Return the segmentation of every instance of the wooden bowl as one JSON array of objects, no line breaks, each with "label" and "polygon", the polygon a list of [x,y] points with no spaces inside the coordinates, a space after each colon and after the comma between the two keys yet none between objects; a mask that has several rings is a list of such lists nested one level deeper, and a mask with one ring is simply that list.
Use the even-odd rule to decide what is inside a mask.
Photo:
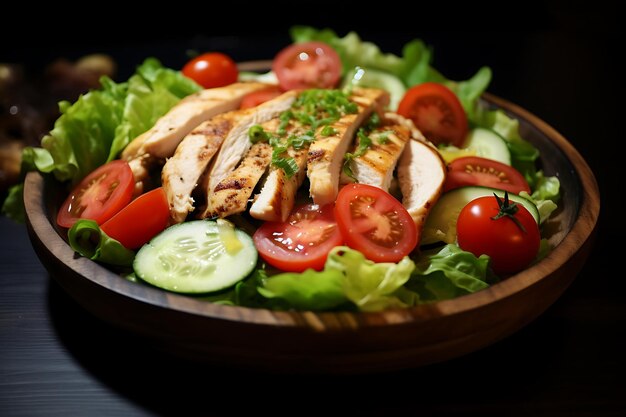
[{"label": "wooden bowl", "polygon": [[363,372],[398,369],[446,360],[484,347],[513,333],[545,311],[565,290],[585,262],[592,244],[600,207],[599,191],[593,173],[580,155],[566,139],[540,119],[515,105],[490,95],[483,98],[491,104],[502,108],[520,120],[523,135],[541,150],[542,167],[547,174],[559,176],[562,186],[561,212],[548,226],[555,249],[541,262],[483,291],[451,300],[410,308],[371,313],[352,313],[283,312],[217,305],[127,281],[101,265],[79,256],[68,246],[54,220],[63,193],[57,182],[33,172],[27,175],[25,183],[25,201],[29,234],[36,252],[52,277],[87,310],[104,320],[150,338],[161,347],[189,357],[240,367],[278,371],[328,373]]}]

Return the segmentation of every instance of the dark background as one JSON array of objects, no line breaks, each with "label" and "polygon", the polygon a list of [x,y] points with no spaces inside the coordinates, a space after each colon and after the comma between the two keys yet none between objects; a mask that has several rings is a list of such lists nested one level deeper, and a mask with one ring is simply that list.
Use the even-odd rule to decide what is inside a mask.
[{"label": "dark background", "polygon": [[[210,7],[148,11],[139,21],[108,4],[72,20],[52,14],[33,41],[28,39],[33,24],[1,25],[0,61],[24,63],[33,74],[57,57],[75,59],[86,53],[109,52],[120,64],[119,78],[124,80],[144,57],[156,56],[166,65],[179,69],[187,59],[186,50],[222,50],[237,60],[268,59],[289,42],[288,29],[293,22],[333,28],[341,35],[353,29],[388,52],[400,53],[401,45],[418,36],[434,47],[434,66],[451,79],[465,79],[484,64],[491,67],[495,75],[489,91],[518,104],[542,118],[569,139],[587,160],[601,186],[602,212],[596,246],[585,267],[565,294],[541,317],[516,334],[484,350],[445,363],[389,374],[348,377],[273,376],[204,366],[171,358],[136,338],[103,324],[79,308],[48,276],[30,248],[25,228],[0,217],[0,415],[228,415],[237,414],[318,415],[322,414],[389,415],[626,416],[626,358],[626,310],[621,241],[624,229],[620,198],[624,149],[623,104],[623,36],[615,9],[597,2],[571,7],[552,2],[536,7],[527,3],[468,4],[451,15],[450,10],[429,11],[416,4],[415,11],[391,3],[386,9],[350,3],[338,9],[327,2],[305,3],[274,3],[273,8],[294,16],[288,19],[268,10],[268,3],[253,3],[253,11],[242,17],[243,4],[235,4],[238,10]],[[497,7],[505,7],[504,14],[489,15]]]}]

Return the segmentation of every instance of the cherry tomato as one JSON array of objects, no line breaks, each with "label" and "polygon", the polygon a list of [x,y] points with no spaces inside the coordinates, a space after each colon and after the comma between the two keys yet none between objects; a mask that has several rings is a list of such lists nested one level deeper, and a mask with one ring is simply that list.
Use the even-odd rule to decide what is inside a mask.
[{"label": "cherry tomato", "polygon": [[119,241],[122,245],[129,249],[138,249],[167,227],[169,219],[169,205],[163,188],[160,187],[139,196],[102,225],[101,228],[108,236]]},{"label": "cherry tomato", "polygon": [[412,87],[406,92],[399,105],[398,110],[399,114],[412,120],[425,136],[435,144],[445,143],[461,147],[468,132],[468,123],[466,114],[457,96],[448,88],[440,84],[429,82]]},{"label": "cherry tomato", "polygon": [[530,189],[529,185],[521,173],[511,166],[492,160],[480,157],[472,157],[459,158],[450,163],[448,167],[448,173],[444,187],[444,191],[448,191],[463,186],[485,186],[505,190],[518,195],[522,190],[530,193]]},{"label": "cherry tomato", "polygon": [[338,194],[335,206],[335,215],[340,230],[347,245],[363,253],[367,258],[376,262],[398,262],[415,248],[418,240],[416,225],[410,215],[398,200],[380,188],[364,184],[351,184],[343,187]]},{"label": "cherry tomato", "polygon": [[134,178],[131,170],[127,162],[119,160],[114,160],[98,168],[88,175],[74,188],[61,207],[57,215],[57,222],[60,226],[69,228],[79,219],[91,219],[100,225],[113,216],[131,201],[134,187]]},{"label": "cherry tomato", "polygon": [[316,88],[332,88],[336,86],[340,78],[342,69],[340,57],[334,49],[325,43],[313,41],[293,44],[280,51],[274,59],[272,67],[279,81],[280,87],[284,90]]},{"label": "cherry tomato", "polygon": [[281,90],[276,86],[271,86],[261,90],[249,93],[243,97],[240,107],[240,109],[243,109],[255,107],[265,102],[277,97],[282,94]]},{"label": "cherry tomato", "polygon": [[318,205],[308,204],[295,209],[285,223],[277,222],[266,222],[258,229],[253,236],[254,243],[262,258],[271,265],[286,271],[300,272],[310,268],[317,270],[323,269],[329,251],[334,247],[342,244],[343,240],[334,218],[332,205],[327,205],[320,208]]},{"label": "cherry tomato", "polygon": [[186,63],[182,70],[183,74],[205,88],[212,88],[225,86],[236,82],[238,77],[238,70],[235,62],[225,54],[217,52],[213,52],[200,55]]},{"label": "cherry tomato", "polygon": [[[498,201],[495,196],[475,198],[461,210],[457,223],[457,238],[459,246],[464,250],[479,256],[483,254],[490,256],[492,269],[498,274],[509,274],[517,272],[529,265],[537,255],[540,244],[540,232],[536,222],[528,210],[519,204],[514,204],[515,209],[509,209],[510,215],[505,215],[499,218],[495,218],[501,210]],[[505,201],[509,199],[505,196]]]}]

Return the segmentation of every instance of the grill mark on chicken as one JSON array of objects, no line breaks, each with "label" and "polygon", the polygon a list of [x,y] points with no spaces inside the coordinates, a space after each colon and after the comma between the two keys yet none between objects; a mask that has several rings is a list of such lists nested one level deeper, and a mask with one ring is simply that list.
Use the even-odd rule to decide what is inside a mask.
[{"label": "grill mark on chicken", "polygon": [[306,149],[295,150],[291,147],[288,151],[289,156],[294,159],[298,167],[297,171],[292,177],[288,178],[284,170],[277,168],[272,168],[265,182],[261,191],[255,198],[255,200],[250,209],[250,215],[256,219],[268,221],[285,221],[293,208],[295,201],[295,196],[306,175],[307,151]]},{"label": "grill mark on chicken", "polygon": [[254,188],[268,166],[271,160],[271,146],[266,143],[258,143],[252,146],[237,168],[225,178],[219,182],[213,191],[208,196],[208,204],[204,211],[200,216],[201,218],[212,217],[224,217],[241,212],[245,211],[246,207]]},{"label": "grill mark on chicken", "polygon": [[[383,125],[376,128],[373,132],[369,133],[372,143],[361,156],[355,158],[348,162],[350,170],[357,182],[375,186],[388,191],[390,186],[394,170],[401,155],[407,143],[410,139],[411,133],[408,128],[402,125],[388,125],[389,120],[384,120]],[[342,182],[349,182],[347,178],[342,178]],[[381,135],[385,135],[384,141],[381,141]]]},{"label": "grill mark on chicken", "polygon": [[289,109],[297,97],[299,93],[295,91],[289,91],[276,98],[266,102],[255,108],[240,110],[240,116],[227,135],[221,148],[213,160],[205,176],[204,187],[208,196],[212,192],[219,182],[227,176],[238,164],[250,148],[251,144],[248,135],[249,128],[257,124],[261,124],[275,118],[284,111]]},{"label": "grill mark on chicken", "polygon": [[218,184],[214,190],[214,192],[218,192],[223,190],[230,189],[240,190],[246,186],[246,180],[244,179],[226,179]]},{"label": "grill mark on chicken", "polygon": [[322,159],[325,154],[325,150],[321,149],[316,149],[308,152],[307,157],[307,162],[310,163],[314,162],[318,160]]},{"label": "grill mark on chicken", "polygon": [[315,135],[315,140],[311,145],[309,152],[311,156],[307,164],[307,173],[310,184],[310,194],[315,204],[323,205],[333,202],[338,192],[340,175],[344,156],[350,145],[358,127],[362,124],[367,117],[375,111],[379,112],[389,101],[389,94],[383,90],[373,89],[355,89],[349,99],[358,105],[358,112],[345,115],[335,122],[329,125],[336,133],[330,136],[321,135],[322,129],[318,129]]},{"label": "grill mark on chicken", "polygon": [[204,122],[183,139],[172,158],[168,159],[163,168],[161,176],[164,190],[170,204],[170,217],[172,223],[179,223],[185,220],[189,212],[193,211],[195,202],[191,194],[196,186],[199,179],[211,160],[222,144],[225,134],[231,127],[236,116],[236,112],[231,112],[214,117],[209,121]]}]

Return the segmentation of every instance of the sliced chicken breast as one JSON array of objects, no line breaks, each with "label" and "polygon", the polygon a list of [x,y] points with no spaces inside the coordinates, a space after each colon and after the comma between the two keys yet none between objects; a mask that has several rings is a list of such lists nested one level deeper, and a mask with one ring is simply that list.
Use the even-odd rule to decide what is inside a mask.
[{"label": "sliced chicken breast", "polygon": [[388,112],[384,114],[386,119],[395,123],[403,126],[408,129],[411,133],[411,137],[424,143],[434,146],[422,133],[415,125],[413,121],[402,116],[396,113]]},{"label": "sliced chicken breast", "polygon": [[[411,133],[409,129],[402,125],[385,123],[368,134],[372,142],[365,152],[365,153],[349,161],[349,167],[356,182],[376,186],[388,192],[392,179],[395,167],[408,141],[410,141]],[[360,140],[358,137],[354,149],[358,149]]]},{"label": "sliced chicken breast", "polygon": [[237,112],[238,116],[235,122],[225,138],[222,146],[212,162],[206,174],[205,187],[206,185],[207,197],[214,190],[218,183],[234,170],[249,149],[251,144],[248,134],[250,127],[266,122],[277,117],[284,111],[289,109],[298,95],[297,91],[289,91],[276,98],[266,102],[254,108],[244,110]]},{"label": "sliced chicken breast", "polygon": [[403,197],[402,202],[414,221],[420,233],[430,210],[436,202],[441,194],[446,177],[446,165],[436,149],[429,145],[416,140],[410,140],[407,144],[398,164],[397,175]]},{"label": "sliced chicken breast", "polygon": [[357,128],[375,111],[379,111],[389,103],[389,94],[383,90],[373,89],[355,89],[350,99],[358,105],[358,113],[344,115],[336,122],[329,126],[337,132],[330,136],[322,136],[322,127],[316,132],[315,139],[308,150],[307,173],[310,183],[310,194],[315,204],[324,205],[334,201],[338,192],[339,180],[344,156],[353,140]]},{"label": "sliced chicken breast", "polygon": [[201,123],[218,114],[233,110],[238,108],[243,97],[247,94],[267,87],[266,83],[235,83],[225,87],[203,90],[187,97],[182,100],[156,122],[154,126],[144,134],[139,136],[136,140],[143,143],[138,147],[132,141],[129,150],[122,155],[126,159],[146,153],[159,158],[171,157],[182,139]]},{"label": "sliced chicken breast", "polygon": [[141,157],[140,150],[146,140],[148,136],[148,130],[137,137],[126,146],[123,150],[121,154],[120,159],[124,160],[129,161],[138,157]]},{"label": "sliced chicken breast", "polygon": [[291,148],[288,151],[289,156],[294,159],[298,167],[297,172],[292,176],[288,178],[284,170],[279,168],[271,168],[270,172],[265,182],[261,191],[257,196],[250,209],[250,215],[255,218],[266,221],[277,221],[282,222],[286,221],[294,206],[297,192],[305,177],[307,162],[307,149],[295,150]]},{"label": "sliced chicken breast", "polygon": [[233,126],[237,119],[237,111],[215,116],[212,120],[203,123],[186,136],[177,148],[173,157],[168,159],[164,166],[161,174],[162,184],[170,206],[171,223],[179,223],[185,220],[189,212],[194,211],[194,201],[191,195],[211,159],[222,145],[224,138]]},{"label": "sliced chicken breast", "polygon": [[146,154],[142,156],[132,159],[128,162],[134,177],[135,183],[134,197],[138,196],[147,190],[151,188],[150,180],[151,176],[151,169],[155,166],[159,166],[163,162]]},{"label": "sliced chicken breast", "polygon": [[199,216],[200,218],[215,217],[225,217],[245,211],[251,195],[256,185],[267,169],[271,161],[272,148],[269,144],[261,142],[253,145],[239,165],[234,171],[221,181],[217,185],[208,197],[208,205],[205,211]]},{"label": "sliced chicken breast", "polygon": [[[202,184],[214,182],[213,186],[206,188],[208,196],[218,183],[234,169],[250,146],[248,130],[253,125],[275,117],[290,106],[297,93],[291,92],[263,104],[254,109],[238,110],[218,115],[209,120],[202,123],[181,141],[173,157],[166,162],[162,174],[162,181],[170,206],[170,216],[173,223],[183,222],[189,213],[194,210],[194,202],[192,194],[203,174],[205,179]],[[229,158],[225,158],[222,152],[226,149]],[[211,169],[206,169],[211,161]],[[220,180],[216,180],[219,174]]]}]

